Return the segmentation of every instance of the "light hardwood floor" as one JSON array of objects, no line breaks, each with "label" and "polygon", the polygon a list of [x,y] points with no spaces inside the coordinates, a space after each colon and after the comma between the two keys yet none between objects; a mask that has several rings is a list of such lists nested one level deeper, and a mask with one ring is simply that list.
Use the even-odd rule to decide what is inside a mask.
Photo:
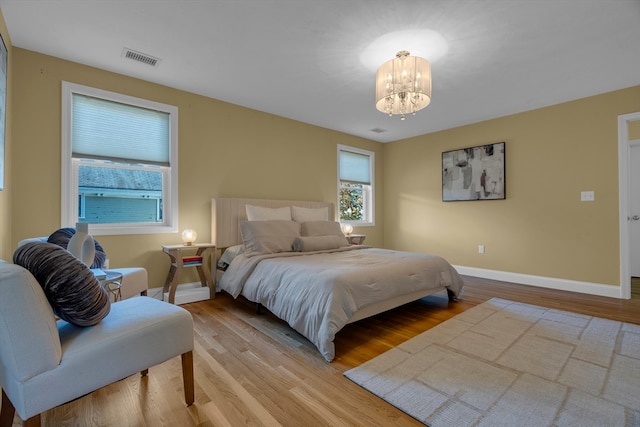
[{"label": "light hardwood floor", "polygon": [[465,290],[459,301],[449,303],[445,295],[432,296],[371,318],[346,326],[335,339],[337,358],[328,364],[310,343],[271,314],[256,315],[255,307],[246,301],[234,300],[225,294],[219,294],[214,300],[184,305],[194,316],[196,401],[191,407],[185,407],[179,358],[151,368],[148,377],[132,376],[77,400],[47,412],[43,416],[43,426],[362,426],[418,426],[422,424],[343,377],[343,372],[474,306],[494,297],[498,297],[628,322],[640,324],[640,299],[621,300],[543,289],[469,277],[465,277]]}]

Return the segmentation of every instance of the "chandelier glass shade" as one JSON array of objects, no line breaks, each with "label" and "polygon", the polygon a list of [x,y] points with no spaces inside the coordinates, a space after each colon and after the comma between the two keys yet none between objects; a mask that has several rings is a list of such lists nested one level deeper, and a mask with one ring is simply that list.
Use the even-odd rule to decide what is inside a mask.
[{"label": "chandelier glass shade", "polygon": [[409,56],[409,51],[399,51],[395,58],[386,62],[378,68],[376,75],[376,108],[390,116],[400,115],[401,120],[405,120],[406,114],[414,114],[428,105],[431,100],[431,68],[428,61],[419,57]]}]

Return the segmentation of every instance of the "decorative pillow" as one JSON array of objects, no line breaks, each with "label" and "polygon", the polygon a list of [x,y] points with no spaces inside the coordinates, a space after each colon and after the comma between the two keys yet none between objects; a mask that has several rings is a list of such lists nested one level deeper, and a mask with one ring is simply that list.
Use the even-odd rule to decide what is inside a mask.
[{"label": "decorative pillow", "polygon": [[300,236],[300,224],[294,221],[272,220],[267,221],[245,221],[240,223],[241,233],[245,248],[245,256],[250,257],[255,255],[285,252],[289,252],[293,251],[293,243],[295,238]]},{"label": "decorative pillow", "polygon": [[309,221],[301,224],[301,236],[321,236],[332,235],[344,237],[341,227],[339,222],[333,221]]},{"label": "decorative pillow", "polygon": [[110,312],[110,301],[107,291],[100,286],[99,282],[89,268],[65,249],[55,244],[46,242],[25,243],[14,252],[13,259],[14,263],[19,265],[30,271],[42,287],[55,314],[62,319],[77,326],[91,326],[100,322]]},{"label": "decorative pillow", "polygon": [[335,249],[346,246],[350,246],[348,241],[344,236],[328,235],[323,236],[304,236],[295,238],[293,247],[295,252],[303,252]]},{"label": "decorative pillow", "polygon": [[321,208],[307,208],[296,206],[292,206],[291,211],[292,217],[294,221],[302,223],[309,221],[328,221],[329,217],[327,207]]},{"label": "decorative pillow", "polygon": [[[67,250],[69,241],[76,232],[75,228],[68,227],[59,229],[52,233],[48,238],[47,242],[55,244]],[[95,246],[95,255],[94,260],[90,267],[91,269],[103,269],[106,262],[106,254],[102,246],[94,238]]]},{"label": "decorative pillow", "polygon": [[291,210],[289,206],[284,207],[280,208],[269,208],[251,205],[247,204],[245,207],[247,218],[250,221],[284,220],[291,221]]},{"label": "decorative pillow", "polygon": [[231,263],[234,258],[238,255],[244,253],[245,249],[244,245],[234,245],[236,246],[231,246],[225,249],[217,263],[217,268],[221,270],[225,271]]}]

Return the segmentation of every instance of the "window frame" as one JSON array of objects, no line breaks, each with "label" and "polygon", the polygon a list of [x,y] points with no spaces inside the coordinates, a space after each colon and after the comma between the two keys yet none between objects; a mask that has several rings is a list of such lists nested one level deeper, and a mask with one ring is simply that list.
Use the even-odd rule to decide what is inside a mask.
[{"label": "window frame", "polygon": [[[61,227],[74,227],[78,220],[78,213],[79,183],[78,178],[80,165],[86,165],[83,161],[72,157],[72,100],[73,94],[78,94],[147,109],[157,110],[169,114],[169,166],[160,167],[163,174],[162,196],[163,212],[163,221],[159,223],[145,223],[141,222],[127,223],[91,223],[90,228],[92,234],[99,235],[174,233],[178,231],[178,107],[73,83],[62,81],[62,88],[61,184]],[[146,167],[141,164],[127,166],[138,170]]]},{"label": "window frame", "polygon": [[[343,224],[349,224],[353,226],[375,226],[375,153],[372,151],[339,144],[337,146],[337,193],[336,216],[337,220]],[[365,211],[365,220],[342,220],[340,213],[340,193],[342,185],[340,170],[341,151],[367,156],[369,159],[369,170],[370,180],[369,189],[363,194]]]}]

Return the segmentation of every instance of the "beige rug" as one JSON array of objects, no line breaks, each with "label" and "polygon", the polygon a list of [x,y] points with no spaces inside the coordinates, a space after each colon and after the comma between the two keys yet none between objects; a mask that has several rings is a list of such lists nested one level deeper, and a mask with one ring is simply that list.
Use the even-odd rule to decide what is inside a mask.
[{"label": "beige rug", "polygon": [[640,326],[587,316],[494,298],[459,315],[344,374],[348,378],[420,421],[432,427],[471,426],[640,426]]}]

